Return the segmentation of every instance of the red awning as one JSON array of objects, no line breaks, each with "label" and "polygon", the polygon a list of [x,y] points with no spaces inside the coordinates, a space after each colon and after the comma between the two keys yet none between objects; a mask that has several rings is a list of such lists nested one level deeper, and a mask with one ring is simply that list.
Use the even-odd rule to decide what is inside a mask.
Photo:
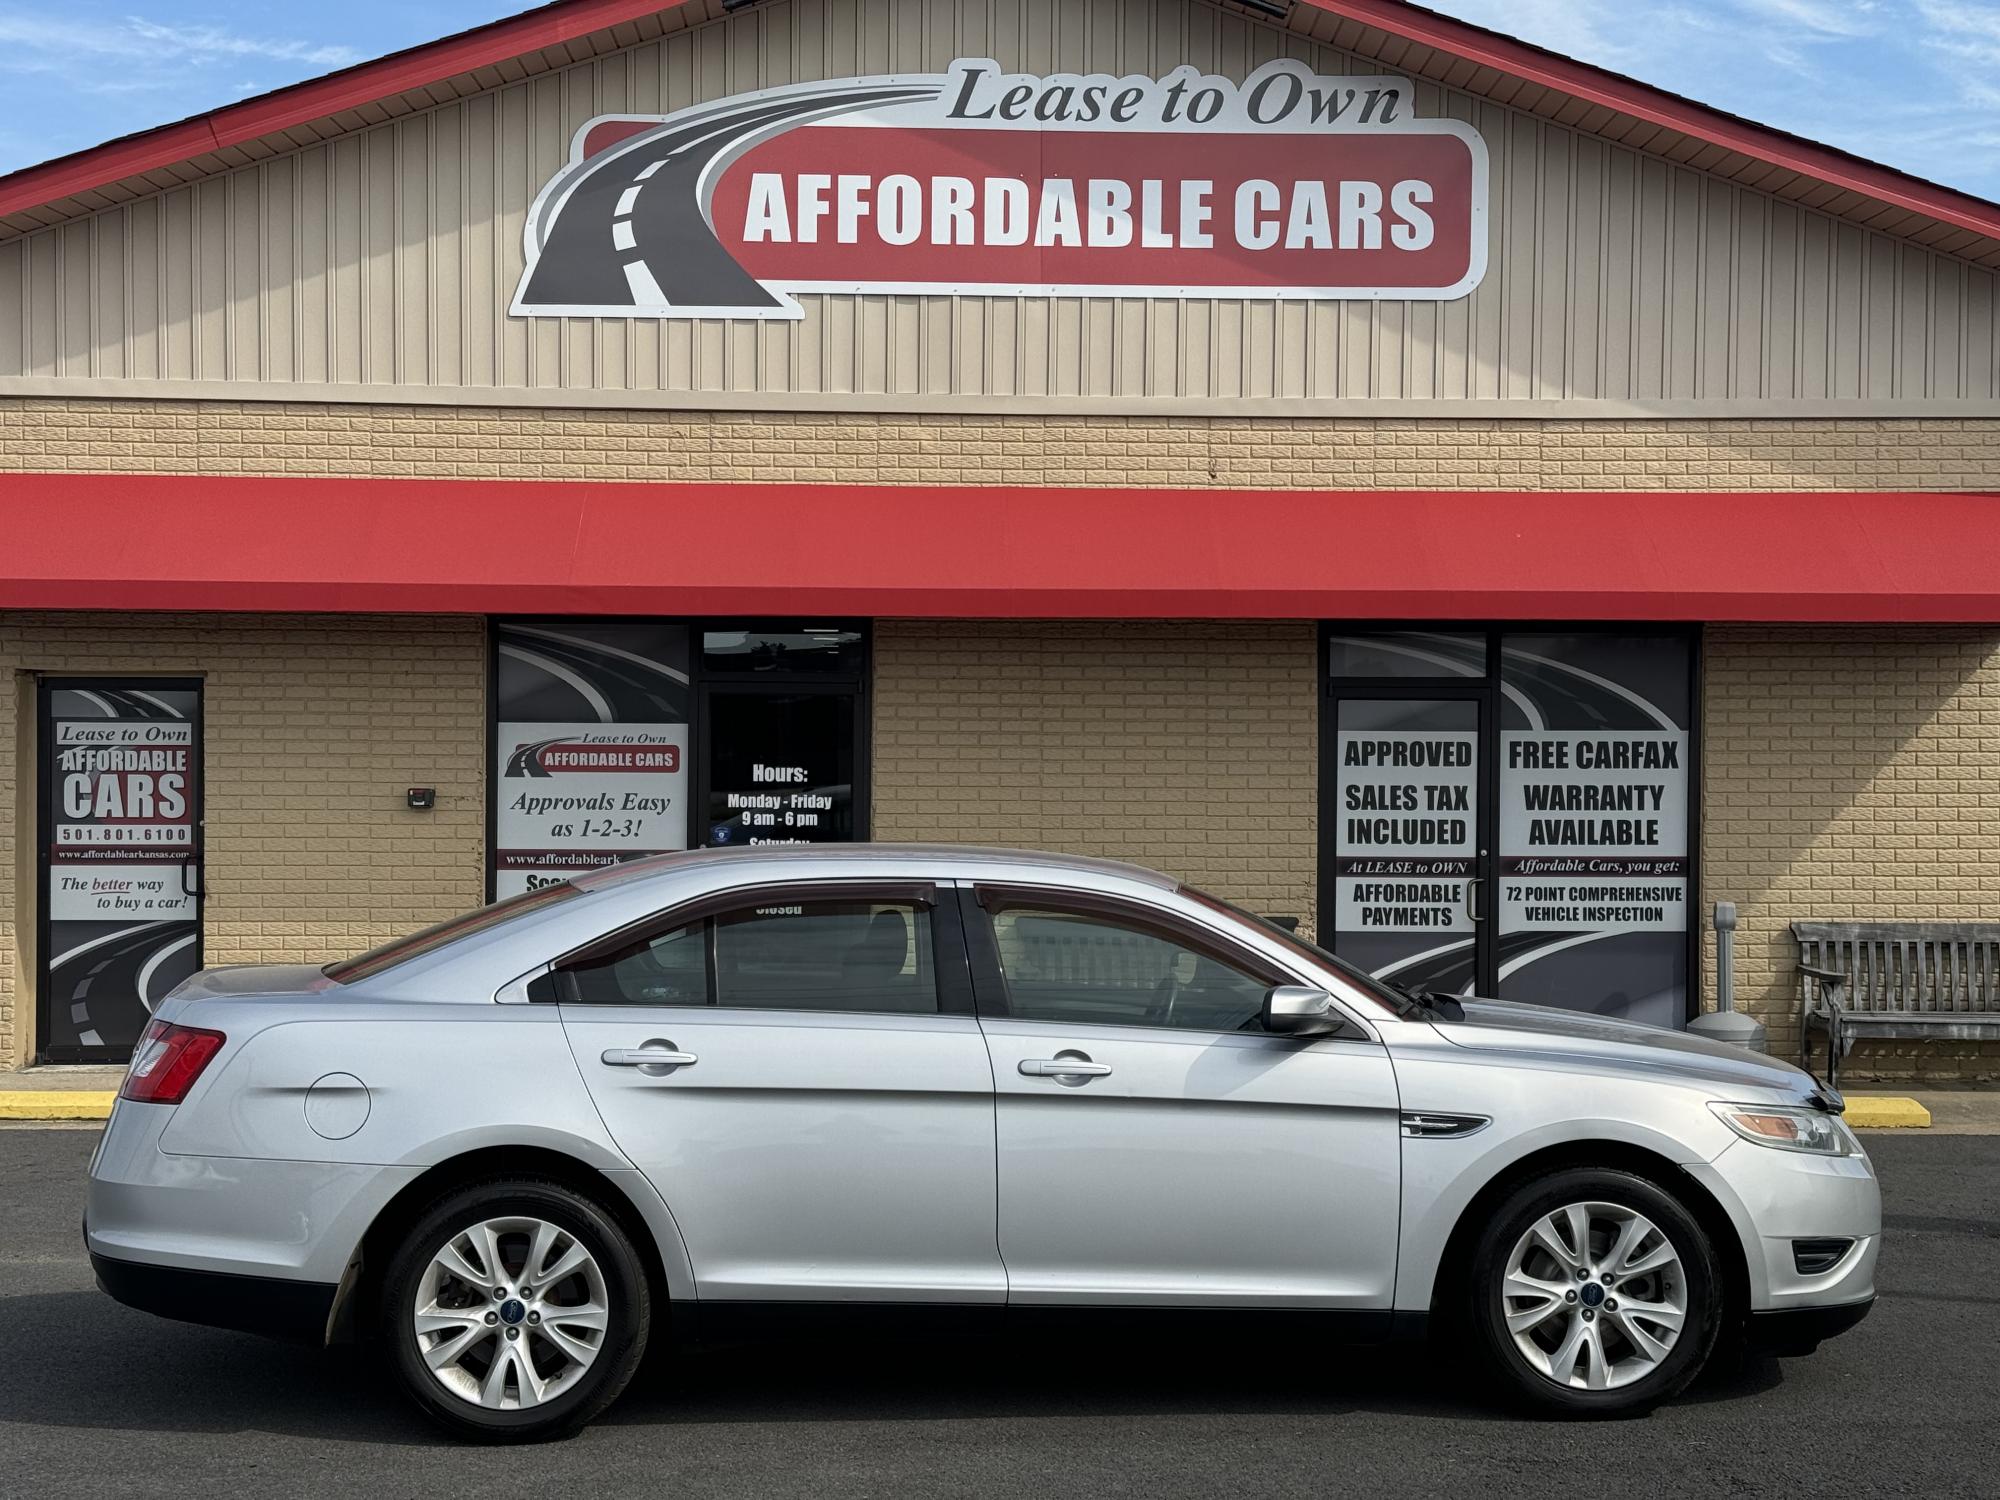
[{"label": "red awning", "polygon": [[469,613],[824,614],[1017,618],[1425,618],[1582,620],[2000,622],[2000,495],[1988,493],[1691,493],[1155,490],[640,484],[5,474],[0,480],[0,608]]}]

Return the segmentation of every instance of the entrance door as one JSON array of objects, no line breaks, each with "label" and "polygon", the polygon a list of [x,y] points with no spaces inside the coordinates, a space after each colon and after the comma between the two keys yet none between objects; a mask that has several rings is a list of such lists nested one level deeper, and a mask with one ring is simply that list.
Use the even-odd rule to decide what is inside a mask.
[{"label": "entrance door", "polygon": [[865,811],[859,803],[858,697],[844,688],[711,686],[703,690],[703,752],[700,758],[700,843],[709,846],[851,842],[865,825]]},{"label": "entrance door", "polygon": [[1486,709],[1481,696],[1375,688],[1333,698],[1325,749],[1332,800],[1333,949],[1370,973],[1413,989],[1470,994],[1488,969],[1485,899],[1490,797],[1484,795],[1482,720]]},{"label": "entrance door", "polygon": [[1694,874],[1693,788],[1699,785],[1693,687],[1697,635],[1688,630],[1328,626],[1321,787],[1321,910],[1334,950],[1381,977],[1413,987],[1541,1003],[1667,1026],[1683,1025],[1689,1014],[1695,933],[1688,917]]},{"label": "entrance door", "polygon": [[65,678],[43,680],[39,695],[39,1058],[52,1062],[123,1061],[129,1056],[157,1001],[201,966],[201,684],[192,680]]}]

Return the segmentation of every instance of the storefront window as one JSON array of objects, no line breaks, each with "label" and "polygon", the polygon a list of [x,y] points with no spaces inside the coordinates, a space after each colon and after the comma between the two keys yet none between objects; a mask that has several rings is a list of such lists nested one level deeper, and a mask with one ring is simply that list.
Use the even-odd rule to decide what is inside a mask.
[{"label": "storefront window", "polygon": [[800,673],[859,675],[865,663],[866,635],[860,629],[835,625],[806,625],[776,628],[741,628],[704,630],[702,637],[702,669],[709,674],[783,674]]},{"label": "storefront window", "polygon": [[1326,640],[1328,676],[1338,679],[1431,679],[1444,678],[1483,679],[1487,673],[1487,640],[1483,634],[1419,631],[1366,632],[1335,629]]},{"label": "storefront window", "polygon": [[693,694],[688,668],[688,629],[683,624],[650,620],[582,621],[501,622],[495,626],[492,893],[498,899],[623,860],[687,847],[689,767]]},{"label": "storefront window", "polygon": [[698,622],[637,618],[509,620],[493,626],[492,894],[503,897],[632,858],[691,847],[846,841],[867,837],[867,803],[862,742],[869,638],[865,623],[844,621]]},{"label": "storefront window", "polygon": [[1498,993],[1505,999],[1581,996],[1591,1009],[1653,1024],[1676,1025],[1685,1019],[1687,995],[1691,723],[1690,644],[1684,636],[1565,633],[1502,635],[1497,911]]},{"label": "storefront window", "polygon": [[1327,701],[1323,732],[1321,908],[1334,952],[1382,979],[1409,987],[1538,1002],[1665,1025],[1685,1022],[1689,998],[1689,909],[1692,873],[1693,637],[1688,631],[1370,631],[1331,625],[1326,633]]}]

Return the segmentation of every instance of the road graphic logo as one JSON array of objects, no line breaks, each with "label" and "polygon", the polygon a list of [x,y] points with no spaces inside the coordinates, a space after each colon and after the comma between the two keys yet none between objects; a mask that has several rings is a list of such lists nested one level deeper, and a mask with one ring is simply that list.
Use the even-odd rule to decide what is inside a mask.
[{"label": "road graphic logo", "polygon": [[1006,74],[988,59],[959,59],[943,74],[876,77],[777,87],[651,117],[600,115],[575,132],[568,162],[537,194],[524,225],[525,268],[510,309],[515,317],[800,318],[799,292],[1444,301],[1469,294],[1485,272],[1487,149],[1465,122],[1417,116],[1408,79],[1322,76],[1289,59],[1260,66],[1241,85],[1182,66],[1164,77]]}]

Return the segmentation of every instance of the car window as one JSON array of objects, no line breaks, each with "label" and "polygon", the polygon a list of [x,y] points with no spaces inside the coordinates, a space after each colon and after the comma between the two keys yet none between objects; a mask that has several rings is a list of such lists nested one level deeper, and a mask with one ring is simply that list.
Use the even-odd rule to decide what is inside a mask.
[{"label": "car window", "polygon": [[714,1005],[732,1008],[930,1014],[939,1010],[929,907],[915,902],[853,899],[805,901],[742,909],[639,938],[617,949],[565,966],[575,1004]]},{"label": "car window", "polygon": [[1009,903],[992,913],[992,927],[1010,1010],[1014,1018],[1065,1024],[1105,1024],[1227,1031],[1256,1029],[1260,1025],[1264,999],[1272,983],[1165,927],[1094,912]]},{"label": "car window", "polygon": [[710,1001],[708,952],[705,923],[699,922],[633,941],[625,948],[567,967],[577,1004],[709,1005]]},{"label": "car window", "polygon": [[747,910],[717,917],[713,929],[717,1005],[741,1007],[934,1014],[938,1004],[928,908],[905,902],[821,901]]}]

